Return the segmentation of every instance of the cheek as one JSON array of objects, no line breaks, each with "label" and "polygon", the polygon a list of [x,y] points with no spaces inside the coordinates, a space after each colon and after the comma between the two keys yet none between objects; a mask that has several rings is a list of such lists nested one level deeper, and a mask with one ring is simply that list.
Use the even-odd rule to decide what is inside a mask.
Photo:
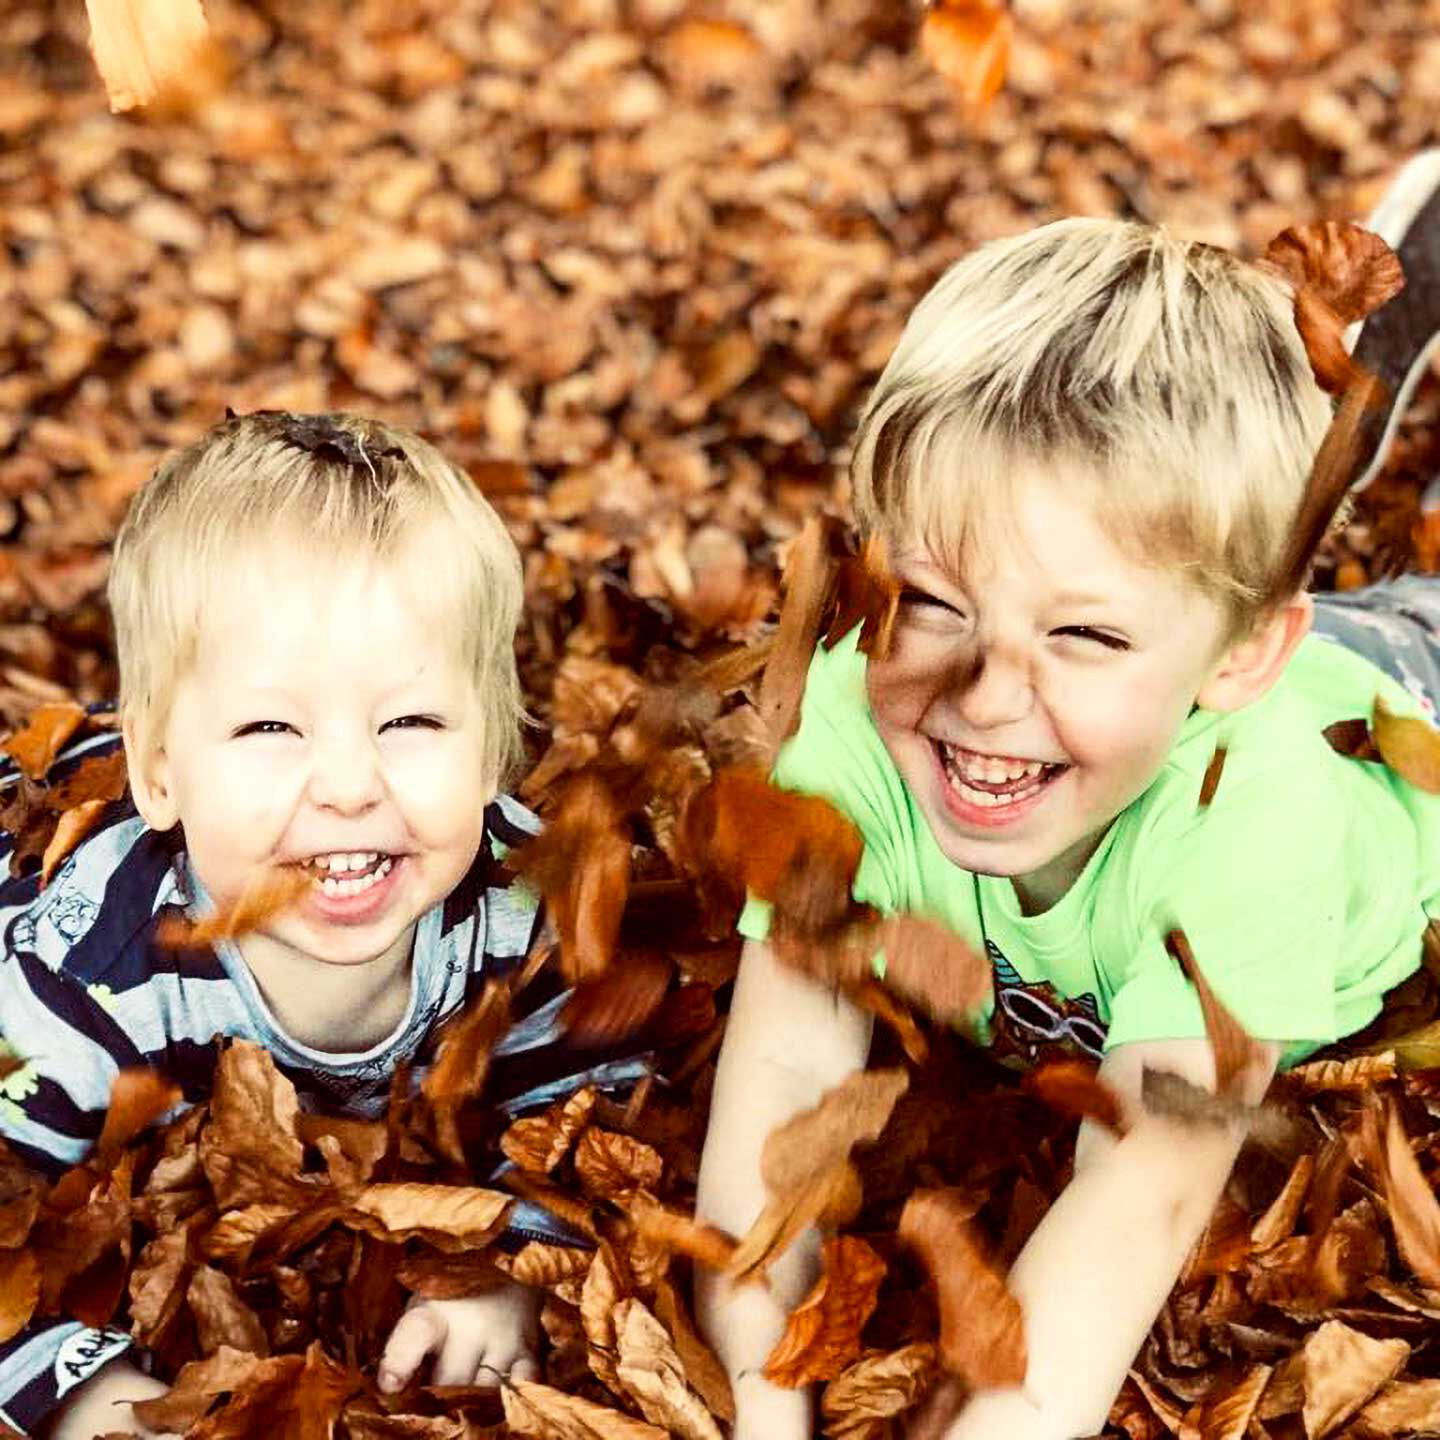
[{"label": "cheek", "polygon": [[878,727],[884,733],[914,730],[937,697],[945,692],[949,681],[947,668],[933,652],[933,648],[898,634],[890,655],[882,662],[871,662],[867,672],[867,688],[870,705]]},{"label": "cheek", "polygon": [[1119,677],[1088,684],[1071,684],[1051,692],[1058,697],[1051,711],[1066,751],[1080,764],[1117,766],[1129,773],[1154,770],[1166,757],[1184,718],[1184,709],[1176,714],[1173,681],[1157,679],[1123,680]]}]

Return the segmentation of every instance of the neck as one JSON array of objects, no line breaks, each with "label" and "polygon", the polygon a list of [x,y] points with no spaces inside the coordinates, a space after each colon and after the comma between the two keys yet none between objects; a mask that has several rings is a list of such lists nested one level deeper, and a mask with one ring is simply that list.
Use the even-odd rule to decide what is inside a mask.
[{"label": "neck", "polygon": [[385,952],[371,960],[353,965],[329,965],[302,953],[268,935],[254,934],[238,942],[239,950],[277,1022],[293,1040],[316,1049],[341,1053],[368,1050],[389,1036],[402,1019],[409,1002],[412,946],[416,927],[412,924]]}]

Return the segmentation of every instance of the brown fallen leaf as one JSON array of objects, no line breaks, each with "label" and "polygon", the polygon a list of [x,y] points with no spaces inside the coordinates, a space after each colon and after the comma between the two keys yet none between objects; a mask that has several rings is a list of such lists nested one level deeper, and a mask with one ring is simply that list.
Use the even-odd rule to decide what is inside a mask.
[{"label": "brown fallen leaf", "polygon": [[619,1381],[647,1419],[682,1440],[721,1440],[720,1429],[699,1396],[689,1387],[683,1365],[663,1326],[637,1298],[626,1298],[615,1306],[614,1320],[617,1350],[616,1373]]},{"label": "brown fallen leaf", "polygon": [[1243,1028],[1215,993],[1197,962],[1183,931],[1174,928],[1166,935],[1166,946],[1198,992],[1208,1037],[1214,1054],[1216,1076],[1215,1095],[1223,1099],[1241,1099],[1248,1077],[1265,1063],[1264,1050]]},{"label": "brown fallen leaf", "polygon": [[1426,1379],[1413,1381],[1394,1381],[1363,1407],[1355,1418],[1352,1433],[1364,1438],[1402,1434],[1428,1435],[1440,1432],[1440,1379]]},{"label": "brown fallen leaf", "polygon": [[1398,1249],[1414,1275],[1430,1288],[1440,1288],[1440,1202],[1417,1162],[1394,1104],[1384,1107],[1384,1133],[1381,1137],[1374,1108],[1366,1112],[1361,1140],[1380,1179]]},{"label": "brown fallen leaf", "polygon": [[786,1330],[766,1360],[763,1372],[769,1382],[790,1389],[837,1378],[861,1353],[861,1334],[875,1307],[887,1266],[874,1249],[856,1236],[828,1237],[822,1248],[822,1272],[809,1294],[787,1318]]},{"label": "brown fallen leaf", "polygon": [[1027,1363],[1023,1310],[975,1237],[970,1218],[974,1208],[968,1196],[952,1190],[916,1190],[907,1201],[899,1223],[899,1238],[919,1252],[935,1286],[940,1312],[939,1358],[942,1366],[974,1390],[1023,1384]]},{"label": "brown fallen leaf", "polygon": [[30,714],[23,726],[0,743],[0,750],[10,755],[23,775],[33,781],[43,780],[59,751],[85,720],[86,712],[80,705],[68,702],[42,703]]},{"label": "brown fallen leaf", "polygon": [[638,1190],[654,1191],[659,1188],[663,1167],[661,1156],[655,1149],[631,1136],[591,1126],[582,1135],[576,1147],[574,1161],[576,1173],[583,1189],[597,1199],[620,1200]]},{"label": "brown fallen leaf", "polygon": [[40,1298],[41,1280],[39,1265],[34,1253],[28,1249],[0,1250],[0,1344],[10,1340],[30,1322]]},{"label": "brown fallen leaf", "polygon": [[1412,1349],[1403,1339],[1376,1340],[1336,1320],[1327,1321],[1309,1335],[1303,1348],[1303,1422],[1308,1440],[1319,1440],[1335,1431],[1401,1371]]},{"label": "brown fallen leaf", "polygon": [[1431,794],[1440,793],[1440,733],[1419,717],[1396,714],[1390,710],[1381,696],[1377,694],[1370,723],[1375,745],[1386,765],[1409,783]]},{"label": "brown fallen leaf", "polygon": [[1227,1379],[1214,1386],[1181,1422],[1178,1440],[1244,1440],[1273,1371],[1270,1365],[1253,1365],[1239,1379]]},{"label": "brown fallen leaf", "polygon": [[[154,1430],[179,1433],[187,1432],[204,1415],[216,1398],[222,1394],[239,1390],[263,1362],[259,1356],[222,1346],[214,1355],[184,1365],[167,1394],[134,1404],[134,1412],[141,1422]],[[283,1357],[288,1361],[294,1362],[299,1357]]]},{"label": "brown fallen leaf", "polygon": [[1026,1090],[1061,1113],[1075,1118],[1092,1120],[1118,1136],[1123,1136],[1128,1129],[1121,1100],[1115,1091],[1098,1078],[1097,1067],[1091,1063],[1075,1060],[1061,1060],[1048,1063],[1026,1074],[1023,1084]]},{"label": "brown fallen leaf", "polygon": [[98,823],[106,807],[106,802],[97,799],[84,801],[61,814],[53,834],[43,852],[39,883],[42,889],[48,885],[56,870]]},{"label": "brown fallen leaf", "polygon": [[411,1182],[370,1183],[350,1199],[348,1211],[341,1217],[344,1222],[379,1238],[402,1241],[417,1237],[442,1250],[480,1249],[502,1230],[513,1196],[486,1188]]},{"label": "brown fallen leaf", "polygon": [[1217,745],[1203,777],[1197,805],[1202,809],[1207,808],[1213,801],[1222,775],[1227,753],[1225,746]]},{"label": "brown fallen leaf", "polygon": [[868,1355],[855,1362],[825,1388],[820,1401],[825,1433],[832,1440],[855,1440],[873,1433],[872,1425],[898,1417],[921,1401],[933,1380],[937,1363],[936,1346],[929,1342],[917,1342],[891,1352]]},{"label": "brown fallen leaf", "polygon": [[127,1144],[183,1098],[180,1089],[151,1068],[121,1070],[112,1082],[110,1102],[94,1154],[100,1163],[109,1164]]},{"label": "brown fallen leaf", "polygon": [[872,660],[884,661],[891,647],[901,588],[889,565],[888,547],[882,535],[872,535],[866,539],[859,554],[847,556],[839,561],[834,573],[832,610],[828,617],[822,643],[830,649],[858,625],[862,626],[858,648]]},{"label": "brown fallen leaf", "polygon": [[156,927],[155,938],[158,944],[167,948],[180,949],[212,945],[219,940],[233,940],[253,932],[296,904],[313,886],[313,880],[300,866],[266,867],[258,871],[232,906],[195,921],[172,915],[164,916]]},{"label": "brown fallen leaf", "polygon": [[1264,1213],[1251,1227],[1250,1241],[1258,1251],[1279,1243],[1292,1235],[1315,1173],[1316,1166],[1314,1154],[1306,1153],[1297,1158],[1283,1187]]},{"label": "brown fallen leaf", "polygon": [[513,1122],[501,1138],[501,1151],[520,1169],[536,1175],[550,1174],[568,1154],[576,1139],[588,1124],[597,1100],[597,1092],[587,1085],[554,1104],[541,1115],[522,1118]]},{"label": "brown fallen leaf", "polygon": [[519,1380],[502,1385],[501,1393],[506,1425],[517,1434],[539,1440],[669,1440],[668,1432],[661,1427],[638,1420],[622,1412],[535,1382]]},{"label": "brown fallen leaf", "polygon": [[663,1276],[655,1286],[655,1313],[670,1335],[690,1385],[702,1399],[713,1414],[726,1423],[733,1425],[735,1420],[735,1404],[729,1377],[715,1354],[699,1335],[673,1283]]},{"label": "brown fallen leaf", "polygon": [[1368,721],[1361,716],[1347,720],[1334,722],[1321,733],[1333,750],[1345,757],[1368,762],[1382,762],[1383,758],[1375,745]]},{"label": "brown fallen leaf", "polygon": [[1302,1064],[1284,1073],[1283,1080],[1286,1086],[1295,1086],[1307,1093],[1317,1093],[1329,1091],[1366,1093],[1395,1078],[1397,1073],[1395,1052],[1388,1049],[1377,1054],[1356,1056],[1344,1060],[1333,1059]]},{"label": "brown fallen leaf", "polygon": [[230,1277],[208,1265],[201,1265],[193,1272],[185,1295],[196,1325],[202,1354],[211,1355],[224,1346],[263,1357],[269,1354],[269,1341],[259,1317],[252,1308],[241,1299]]}]

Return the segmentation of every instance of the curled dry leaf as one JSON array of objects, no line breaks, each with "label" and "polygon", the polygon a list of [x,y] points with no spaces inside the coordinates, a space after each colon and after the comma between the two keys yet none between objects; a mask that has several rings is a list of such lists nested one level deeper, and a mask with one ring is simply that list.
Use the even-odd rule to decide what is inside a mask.
[{"label": "curled dry leaf", "polygon": [[501,1392],[506,1425],[516,1434],[538,1440],[669,1440],[668,1432],[658,1426],[641,1421],[622,1412],[535,1382],[516,1380],[503,1386]]},{"label": "curled dry leaf", "polygon": [[576,1138],[589,1122],[597,1097],[594,1087],[586,1086],[554,1104],[543,1115],[527,1117],[512,1122],[501,1139],[502,1152],[520,1169],[536,1175],[548,1174],[556,1168],[569,1152]]},{"label": "curled dry leaf", "polygon": [[592,1372],[615,1394],[624,1395],[616,1370],[616,1306],[631,1287],[612,1246],[603,1241],[597,1248],[582,1287],[579,1307],[580,1319],[587,1345],[587,1361]]},{"label": "curled dry leaf", "polygon": [[663,1326],[637,1298],[622,1299],[615,1307],[614,1324],[618,1357],[615,1369],[620,1383],[637,1404],[645,1417],[681,1440],[721,1440],[721,1431],[702,1400],[689,1386],[682,1363]]},{"label": "curled dry leaf", "polygon": [[1316,1169],[1314,1154],[1305,1153],[1297,1158],[1281,1191],[1251,1229],[1251,1242],[1257,1250],[1264,1250],[1292,1236]]},{"label": "curled dry leaf", "polygon": [[663,1168],[661,1156],[654,1148],[630,1136],[592,1126],[581,1137],[575,1152],[575,1168],[582,1187],[598,1199],[617,1200],[638,1190],[655,1191],[659,1186]]},{"label": "curled dry leaf", "polygon": [[826,1386],[820,1401],[825,1433],[832,1440],[847,1440],[869,1433],[872,1424],[893,1419],[913,1407],[923,1397],[933,1379],[937,1362],[936,1346],[926,1341],[907,1345],[895,1351],[864,1356]]},{"label": "curled dry leaf", "polygon": [[1098,1078],[1096,1065],[1079,1060],[1061,1060],[1048,1063],[1026,1074],[1023,1088],[1061,1113],[1078,1119],[1094,1121],[1118,1136],[1123,1136],[1128,1129],[1121,1100],[1115,1091]]},{"label": "curled dry leaf", "polygon": [[662,1277],[655,1286],[655,1313],[670,1335],[690,1385],[719,1419],[733,1426],[735,1419],[735,1404],[729,1377],[715,1354],[700,1337],[675,1287],[668,1278]]},{"label": "curled dry leaf", "polygon": [[564,1246],[532,1241],[526,1244],[512,1258],[501,1251],[490,1256],[496,1265],[506,1271],[515,1282],[537,1288],[550,1288],[586,1274],[592,1262],[593,1251],[575,1246]]},{"label": "curled dry leaf", "polygon": [[1397,1073],[1396,1058],[1393,1049],[1376,1054],[1355,1056],[1344,1060],[1333,1059],[1302,1064],[1284,1073],[1284,1081],[1287,1086],[1295,1086],[1308,1094],[1331,1091],[1369,1093],[1378,1086],[1395,1078]]},{"label": "curled dry leaf", "polygon": [[942,1366],[973,1389],[1019,1385],[1025,1378],[1027,1360],[1023,1311],[999,1271],[984,1253],[971,1224],[972,1203],[967,1195],[947,1190],[920,1190],[913,1193],[902,1212],[898,1235],[919,1253],[936,1288],[940,1314],[939,1356]]},{"label": "curled dry leaf", "polygon": [[188,1431],[207,1411],[220,1394],[240,1390],[263,1362],[259,1356],[222,1346],[214,1355],[184,1365],[167,1394],[134,1404],[134,1411],[138,1419],[153,1430],[178,1433]]},{"label": "curled dry leaf", "polygon": [[253,932],[296,904],[312,888],[313,880],[298,866],[263,868],[251,878],[239,899],[229,907],[195,921],[173,916],[165,916],[156,927],[156,942],[164,947],[176,949],[209,946],[220,940],[233,940]]},{"label": "curled dry leaf", "polygon": [[1178,1440],[1244,1440],[1263,1394],[1273,1372],[1271,1365],[1253,1365],[1238,1379],[1222,1381],[1213,1387],[1182,1422]]},{"label": "curled dry leaf", "polygon": [[1376,747],[1387,766],[1408,782],[1431,794],[1440,793],[1440,733],[1418,717],[1394,714],[1388,707],[1381,696],[1377,695],[1370,723]]},{"label": "curled dry leaf", "polygon": [[420,1183],[393,1182],[368,1184],[351,1201],[343,1222],[382,1239],[401,1241],[418,1236],[441,1250],[476,1249],[488,1243],[502,1228],[513,1198],[505,1193],[482,1188]]},{"label": "curled dry leaf", "polygon": [[1013,32],[1013,22],[1008,10],[994,0],[939,0],[927,10],[920,32],[920,45],[929,62],[954,86],[963,105],[974,112],[989,105],[1005,80]]},{"label": "curled dry leaf", "polygon": [[59,751],[86,719],[84,708],[72,702],[42,703],[31,713],[22,727],[0,743],[0,750],[10,755],[23,775],[33,781],[43,780]]},{"label": "curled dry leaf", "polygon": [[262,1046],[236,1039],[222,1053],[217,1065],[208,1122],[199,1136],[199,1159],[221,1205],[228,1207],[257,1203],[276,1204],[291,1199],[298,1204],[313,1197],[316,1187],[301,1180],[304,1152],[296,1131],[299,1106],[294,1084],[279,1073],[271,1054]]},{"label": "curled dry leaf", "polygon": [[190,1311],[195,1320],[202,1354],[209,1355],[224,1346],[263,1357],[269,1354],[268,1338],[258,1315],[239,1296],[230,1277],[206,1264],[195,1269],[188,1285],[186,1295]]},{"label": "curled dry leaf", "polygon": [[887,1270],[884,1262],[871,1246],[855,1236],[827,1238],[822,1248],[822,1272],[811,1291],[787,1319],[786,1330],[766,1360],[764,1378],[781,1387],[794,1388],[834,1379],[861,1354],[860,1336],[875,1307],[880,1285]]}]

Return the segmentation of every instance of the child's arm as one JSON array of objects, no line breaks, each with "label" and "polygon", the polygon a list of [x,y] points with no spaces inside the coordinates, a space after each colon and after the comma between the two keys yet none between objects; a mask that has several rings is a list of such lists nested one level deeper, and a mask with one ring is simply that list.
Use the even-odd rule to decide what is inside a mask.
[{"label": "child's arm", "polygon": [[[866,1064],[872,1020],[834,991],[780,965],[768,944],[749,940],[744,949],[720,1057],[700,1173],[697,1206],[702,1217],[738,1235],[749,1228],[766,1200],[760,1176],[760,1153],[769,1133],[797,1112],[814,1105],[825,1091]],[[817,1272],[818,1248],[813,1231],[798,1242],[771,1268],[769,1285],[732,1286],[721,1277],[702,1272],[696,1283],[699,1319],[731,1377],[738,1409],[734,1440],[778,1440],[810,1434],[809,1392],[784,1391],[762,1379],[761,1368],[784,1329],[786,1316],[813,1284]]]},{"label": "child's arm", "polygon": [[[1122,1140],[1082,1132],[1075,1175],[1016,1259],[1009,1284],[1024,1308],[1029,1359],[1024,1390],[997,1390],[978,1393],[947,1432],[947,1440],[1057,1440],[1099,1432],[1129,1367],[1221,1194],[1244,1137],[1238,1125],[1188,1125],[1156,1116],[1143,1116]],[[1214,1089],[1214,1061],[1207,1040],[1139,1043],[1118,1047],[1101,1067],[1101,1077],[1122,1094],[1138,1098],[1143,1068],[1169,1070],[1207,1089]],[[1247,1100],[1258,1101],[1275,1067],[1273,1051],[1263,1072],[1250,1074]]]},{"label": "child's arm", "polygon": [[48,1433],[49,1440],[91,1440],[107,1434],[132,1434],[149,1437],[168,1436],[168,1432],[154,1431],[143,1425],[133,1413],[131,1402],[156,1398],[170,1389],[165,1383],[140,1371],[123,1357],[111,1363],[64,1398],[53,1412]]}]

